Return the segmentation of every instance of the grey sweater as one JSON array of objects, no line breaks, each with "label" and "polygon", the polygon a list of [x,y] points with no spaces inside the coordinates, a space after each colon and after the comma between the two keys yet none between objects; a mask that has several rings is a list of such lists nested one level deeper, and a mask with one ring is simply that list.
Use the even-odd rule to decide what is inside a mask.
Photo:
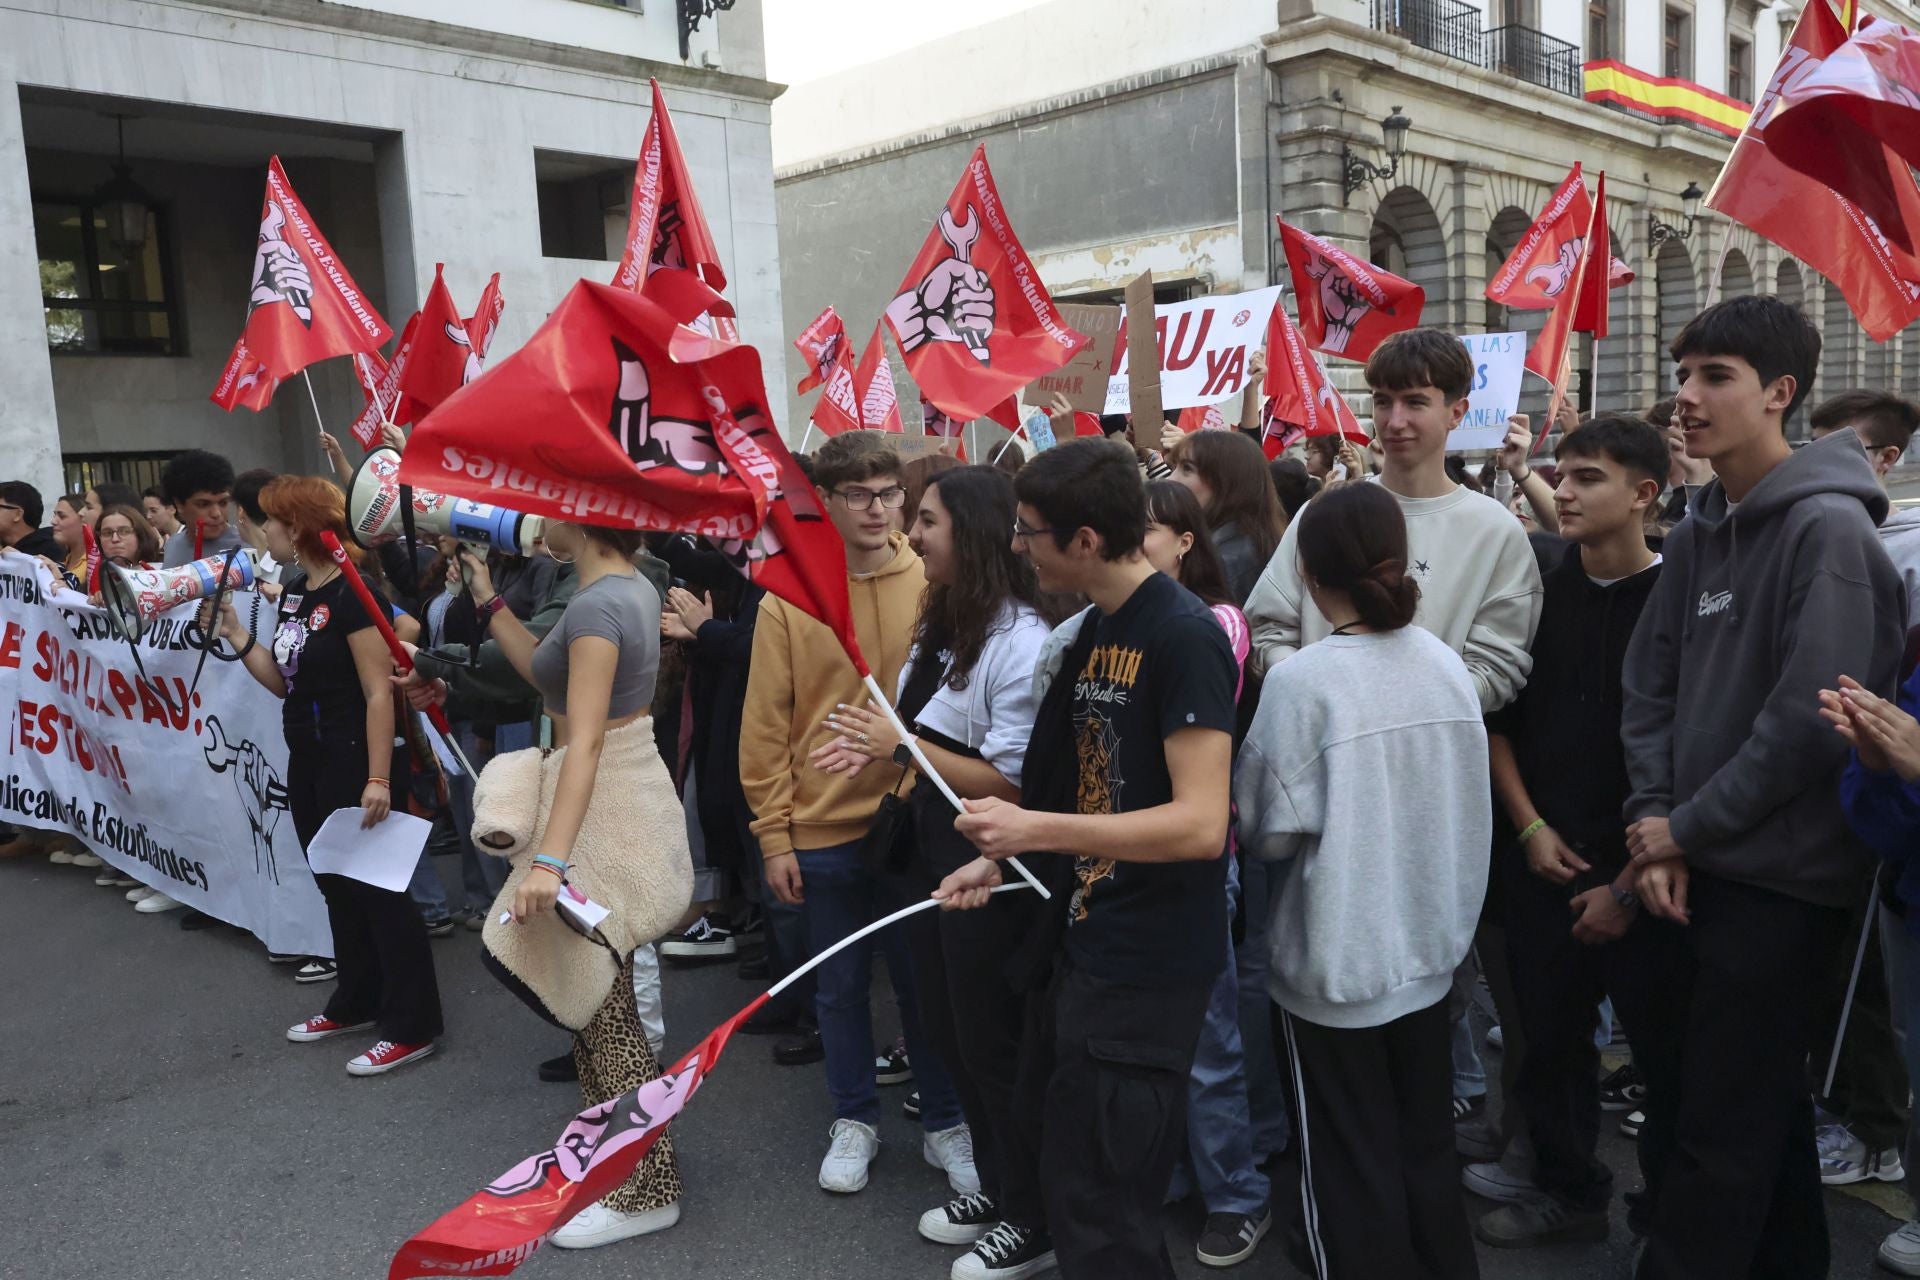
[{"label": "grey sweater", "polygon": [[1838,799],[1847,746],[1819,716],[1818,692],[1846,674],[1885,696],[1894,692],[1907,614],[1904,588],[1874,528],[1889,510],[1854,433],[1841,431],[1798,450],[1770,471],[1735,508],[1717,479],[1701,489],[1664,543],[1664,571],[1639,620],[1624,666],[1622,735],[1633,791],[1624,810],[1627,822],[1663,815],[1691,867],[1815,903],[1842,906],[1864,885],[1870,859],[1848,831]]},{"label": "grey sweater", "polygon": [[1428,631],[1412,626],[1385,633],[1325,637],[1269,671],[1257,713],[1234,772],[1241,844],[1254,856],[1280,863],[1269,937],[1269,994],[1288,1012],[1309,1022],[1342,1029],[1379,1026],[1446,998],[1454,970],[1469,949],[1485,895],[1491,837],[1487,746],[1476,683],[1460,656]]}]

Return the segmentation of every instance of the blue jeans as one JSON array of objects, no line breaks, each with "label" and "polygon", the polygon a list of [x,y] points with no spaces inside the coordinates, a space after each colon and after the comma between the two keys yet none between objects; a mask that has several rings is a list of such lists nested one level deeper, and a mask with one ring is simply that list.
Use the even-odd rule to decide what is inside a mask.
[{"label": "blue jeans", "polygon": [[[506,859],[478,852],[472,844],[473,804],[477,779],[465,775],[449,779],[449,805],[461,844],[461,871],[467,911],[485,912],[496,898],[509,873],[510,865]],[[461,721],[452,726],[460,746],[476,770],[483,769],[491,756],[482,748],[470,722]],[[444,890],[441,896],[441,917],[447,914]]]},{"label": "blue jeans", "polygon": [[[962,1109],[950,1076],[922,1032],[913,983],[908,938],[903,928],[890,927],[839,952],[816,969],[816,1004],[829,1090],[837,1117],[877,1126],[880,1113],[875,1080],[875,1050],[870,999],[872,960],[876,940],[887,965],[921,1099],[923,1129],[933,1133],[962,1123]],[[815,850],[796,850],[804,898],[802,912],[814,956],[878,918],[883,912],[879,882],[866,870],[857,841]]]},{"label": "blue jeans", "polygon": [[433,856],[429,847],[423,847],[408,887],[409,896],[419,907],[426,923],[432,925],[448,919],[450,915],[446,890],[433,863]]},{"label": "blue jeans", "polygon": [[[1225,965],[1213,985],[1188,1080],[1187,1163],[1208,1213],[1235,1213],[1256,1216],[1266,1211],[1270,1193],[1269,1178],[1254,1165],[1247,1078],[1238,1016],[1239,996],[1233,945],[1229,935]],[[1239,888],[1234,858],[1228,856],[1225,912],[1231,921]],[[1183,1167],[1174,1177],[1177,1185],[1186,1171]]]}]

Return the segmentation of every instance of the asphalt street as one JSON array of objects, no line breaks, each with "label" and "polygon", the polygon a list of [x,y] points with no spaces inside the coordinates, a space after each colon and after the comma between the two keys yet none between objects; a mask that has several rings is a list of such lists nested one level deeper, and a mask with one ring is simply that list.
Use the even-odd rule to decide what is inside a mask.
[{"label": "asphalt street", "polygon": [[[229,928],[183,933],[175,915],[142,916],[86,872],[36,861],[0,863],[0,1166],[13,1171],[0,1204],[1,1275],[44,1280],[380,1280],[398,1243],[524,1157],[549,1145],[579,1104],[574,1086],[538,1084],[534,1065],[566,1046],[481,970],[477,935],[461,930],[435,947],[449,1030],[436,1057],[388,1076],[356,1080],[342,1068],[365,1045],[346,1038],[300,1046],[284,1041],[283,1028],[319,1010],[326,988],[301,987],[249,937]],[[777,1068],[765,1038],[740,1037],[674,1130],[687,1192],[681,1224],[659,1235],[583,1254],[544,1250],[520,1271],[528,1277],[843,1277],[849,1280],[940,1280],[954,1254],[914,1233],[919,1212],[948,1198],[944,1179],[920,1159],[917,1128],[899,1113],[907,1088],[884,1089],[883,1149],[866,1192],[832,1197],[814,1181],[831,1116],[820,1068]],[[669,1057],[746,1002],[754,991],[726,964],[666,973]],[[1617,1196],[1609,1243],[1517,1253],[1481,1250],[1485,1277],[1626,1277],[1632,1249]],[[1894,1221],[1865,1199],[1829,1193],[1836,1278],[1869,1275],[1873,1248]],[[1193,1261],[1200,1210],[1178,1205],[1167,1212],[1167,1234],[1182,1279],[1219,1274]],[[1291,1277],[1276,1231],[1238,1276]],[[1622,1190],[1637,1184],[1629,1145],[1609,1130],[1603,1146]],[[1281,1168],[1274,1179],[1282,1216],[1295,1214],[1298,1174]],[[1875,1198],[1904,1216],[1904,1197],[1880,1187]]]}]

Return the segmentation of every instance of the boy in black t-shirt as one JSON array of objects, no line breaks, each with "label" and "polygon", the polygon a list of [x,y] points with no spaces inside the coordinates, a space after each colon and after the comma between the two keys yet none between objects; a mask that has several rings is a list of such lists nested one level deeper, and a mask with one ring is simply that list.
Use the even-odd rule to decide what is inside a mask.
[{"label": "boy in black t-shirt", "polygon": [[937,894],[951,906],[977,906],[1000,879],[999,858],[1048,850],[1072,858],[1071,875],[1056,863],[1055,950],[1048,990],[1031,1001],[1018,1090],[1035,1150],[1007,1155],[1037,1161],[1047,1221],[1003,1224],[954,1265],[952,1276],[1021,1279],[1056,1261],[1066,1277],[1174,1275],[1159,1223],[1172,1164],[1183,1147],[1187,1078],[1210,991],[1225,950],[1224,885],[1236,665],[1225,633],[1202,603],[1144,559],[1145,497],[1131,452],[1108,442],[1082,441],[1041,454],[1017,476],[1016,548],[1032,559],[1043,591],[1084,593],[1094,606],[1057,632],[1042,659],[1043,676],[1057,662],[1030,740],[1021,806],[995,799],[971,801],[956,825],[986,856],[949,877]]}]

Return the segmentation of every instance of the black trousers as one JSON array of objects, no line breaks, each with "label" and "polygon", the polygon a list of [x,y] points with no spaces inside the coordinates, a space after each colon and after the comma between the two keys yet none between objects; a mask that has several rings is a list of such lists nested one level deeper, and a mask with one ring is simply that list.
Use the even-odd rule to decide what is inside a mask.
[{"label": "black trousers", "polygon": [[1846,1024],[1832,1090],[1820,1099],[1824,1108],[1843,1123],[1874,1152],[1902,1147],[1909,1126],[1909,1087],[1903,1059],[1893,1033],[1890,1001],[1877,917],[1866,929],[1869,886],[1862,884],[1848,913],[1846,925],[1828,959],[1815,1018],[1815,1038],[1808,1065],[1813,1093],[1821,1097],[1845,1000],[1863,930],[1867,940],[1851,1011]]},{"label": "black trousers", "polygon": [[1460,1190],[1451,1111],[1450,1022],[1447,999],[1377,1027],[1335,1029],[1296,1018],[1275,1006],[1275,1035],[1287,1060],[1292,1085],[1289,1101],[1301,1153],[1304,1227],[1317,1280],[1465,1280],[1478,1276],[1477,1261]]},{"label": "black trousers", "polygon": [[[376,1022],[380,1037],[401,1044],[417,1044],[437,1038],[444,1028],[430,939],[418,908],[406,892],[391,892],[338,875],[320,874],[314,877],[327,906],[339,976],[323,1013],[342,1023]],[[329,814],[338,809],[358,806],[369,773],[364,742],[335,740],[294,742],[290,737],[287,786],[291,816],[303,848],[310,844]],[[396,747],[390,789],[404,796],[405,768],[402,752]]]},{"label": "black trousers", "polygon": [[1046,1227],[1065,1280],[1171,1280],[1175,1275],[1160,1221],[1173,1162],[1185,1148],[1185,1109],[1188,1078],[1212,983],[1154,989],[1110,983],[1075,969],[1060,958],[1049,990],[1029,999],[1017,1087],[1017,1122],[1008,1135],[1005,1159],[1010,1167],[1023,1160],[1041,1185]]},{"label": "black trousers", "polygon": [[[1524,880],[1511,880],[1505,897],[1507,958],[1519,1021],[1528,1047],[1515,1084],[1514,1102],[1527,1127],[1535,1155],[1535,1185],[1570,1208],[1588,1210],[1606,1207],[1611,1195],[1612,1173],[1596,1156],[1601,1114],[1598,1085],[1599,1052],[1594,1045],[1598,1003],[1621,985],[1619,974],[1635,963],[1643,933],[1640,920],[1616,943],[1596,947],[1574,940],[1569,902],[1579,888],[1555,885],[1523,871]],[[1628,1004],[1620,1009],[1630,1035],[1633,1031]]]},{"label": "black trousers", "polygon": [[1828,1274],[1830,1251],[1805,1073],[1824,963],[1846,923],[1846,910],[1823,907],[1694,869],[1689,884],[1690,924],[1679,926],[1648,918],[1634,927],[1645,936],[1644,965],[1615,996],[1648,1087],[1647,1122],[1638,1141],[1650,1202],[1651,1232],[1638,1274],[1641,1280],[1740,1278],[1744,1280],[1815,1280]]}]

